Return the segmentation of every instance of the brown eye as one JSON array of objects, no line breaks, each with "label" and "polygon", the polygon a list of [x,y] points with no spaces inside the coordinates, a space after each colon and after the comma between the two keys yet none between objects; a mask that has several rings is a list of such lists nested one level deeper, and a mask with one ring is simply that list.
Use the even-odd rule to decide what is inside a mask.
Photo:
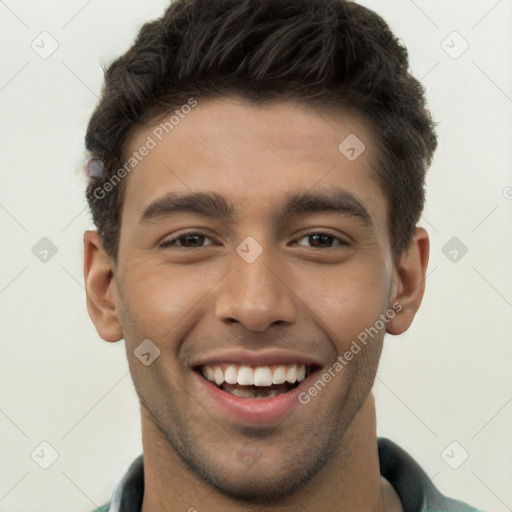
[{"label": "brown eye", "polygon": [[[350,245],[340,238],[334,236],[327,233],[316,232],[312,233],[309,233],[305,235],[298,239],[299,240],[308,239],[310,243],[310,247],[318,249],[330,249],[336,247],[347,247]],[[333,247],[332,242],[335,242],[334,246]],[[305,246],[299,243],[298,245]]]},{"label": "brown eye", "polygon": [[[169,239],[160,244],[160,247],[167,247],[172,246],[188,248],[200,248],[205,246],[203,244],[205,240],[210,240],[212,239],[200,233],[184,233],[186,234],[181,234],[171,239]],[[206,244],[209,245],[214,245],[212,244]]]}]

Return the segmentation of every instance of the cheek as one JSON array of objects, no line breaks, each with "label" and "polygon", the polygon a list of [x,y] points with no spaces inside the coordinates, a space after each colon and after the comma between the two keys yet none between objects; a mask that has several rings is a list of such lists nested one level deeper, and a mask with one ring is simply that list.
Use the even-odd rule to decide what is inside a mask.
[{"label": "cheek", "polygon": [[123,293],[126,313],[131,320],[130,325],[136,327],[137,335],[157,339],[167,339],[174,338],[182,329],[181,325],[187,323],[187,318],[195,310],[201,307],[202,300],[218,279],[206,272],[196,271],[191,267],[177,271],[168,265],[132,265],[124,282]]},{"label": "cheek", "polygon": [[386,308],[388,296],[388,279],[383,267],[372,266],[347,265],[327,274],[324,269],[317,272],[307,272],[308,278],[304,279],[303,273],[300,288],[297,293],[314,313],[313,318],[321,324],[333,341],[337,343],[339,349],[351,344],[361,332],[375,324],[381,314]]}]

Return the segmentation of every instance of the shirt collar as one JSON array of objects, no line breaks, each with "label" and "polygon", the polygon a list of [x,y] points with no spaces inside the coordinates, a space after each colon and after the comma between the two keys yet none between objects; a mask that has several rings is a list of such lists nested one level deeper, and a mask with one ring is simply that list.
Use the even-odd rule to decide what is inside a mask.
[{"label": "shirt collar", "polygon": [[143,458],[143,453],[134,460],[114,489],[109,507],[109,512],[140,512],[144,493],[144,481]]}]

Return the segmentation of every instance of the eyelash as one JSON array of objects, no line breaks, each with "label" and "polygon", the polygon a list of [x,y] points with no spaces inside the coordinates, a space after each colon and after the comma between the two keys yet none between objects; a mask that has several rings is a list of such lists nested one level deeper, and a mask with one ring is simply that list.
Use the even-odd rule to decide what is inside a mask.
[{"label": "eyelash", "polygon": [[[344,247],[350,247],[350,244],[343,239],[322,231],[314,231],[302,235],[302,236],[294,240],[300,240],[304,238],[313,236],[318,235],[322,235],[332,239],[339,242],[337,246],[325,248],[318,249],[313,247],[313,249],[318,250],[327,250],[334,249],[337,247],[341,248]],[[205,234],[198,232],[194,232],[193,231],[189,232],[181,233],[172,238],[165,241],[160,244],[160,247],[164,248],[169,247],[182,247],[176,245],[175,242],[187,236],[191,236],[195,235],[207,238],[211,240],[211,238]],[[200,247],[184,248],[189,250],[192,249],[201,249],[209,246],[204,246]],[[215,245],[215,243],[208,245],[211,246]]]}]

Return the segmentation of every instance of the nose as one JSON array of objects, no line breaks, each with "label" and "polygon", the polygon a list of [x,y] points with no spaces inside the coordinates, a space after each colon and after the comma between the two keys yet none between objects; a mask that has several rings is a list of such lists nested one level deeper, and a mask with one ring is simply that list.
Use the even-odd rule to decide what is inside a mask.
[{"label": "nose", "polygon": [[266,250],[252,263],[247,262],[236,254],[233,260],[233,266],[231,270],[219,284],[216,303],[216,317],[223,322],[238,322],[244,325],[248,330],[256,332],[264,331],[273,324],[291,324],[297,321],[298,312],[297,307],[297,299],[291,289],[291,284],[286,282],[285,273],[276,265],[276,258],[272,258],[271,250]]}]

